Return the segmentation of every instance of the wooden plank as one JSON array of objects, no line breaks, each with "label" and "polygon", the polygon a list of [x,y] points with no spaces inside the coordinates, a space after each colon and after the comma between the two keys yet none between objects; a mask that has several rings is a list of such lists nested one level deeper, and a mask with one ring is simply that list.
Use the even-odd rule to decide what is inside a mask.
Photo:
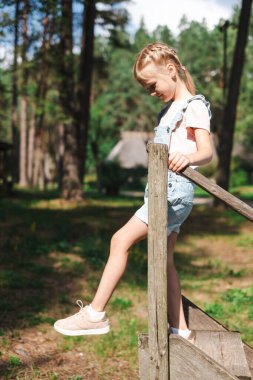
[{"label": "wooden plank", "polygon": [[230,373],[222,366],[194,345],[188,342],[184,339],[176,335],[172,334],[170,336],[170,368],[171,380],[181,380],[187,378],[187,379],[202,380],[218,380],[239,379]]},{"label": "wooden plank", "polygon": [[189,179],[196,184],[208,192],[212,195],[219,199],[231,208],[252,222],[253,222],[253,208],[248,205],[219,186],[211,181],[207,178],[195,170],[189,167],[185,168],[180,174],[185,177]]},{"label": "wooden plank", "polygon": [[[186,316],[187,323],[190,329],[197,330],[209,330],[224,331],[228,331],[228,329],[218,321],[211,317],[200,308],[182,295],[184,311]],[[247,361],[251,375],[253,380],[253,348],[244,342],[243,341],[243,346]]]},{"label": "wooden plank", "polygon": [[[167,145],[163,144],[151,144],[148,145],[149,156],[148,173],[148,185],[149,189],[148,206],[149,210],[148,221],[148,313],[149,349],[149,363],[150,379],[163,380],[169,380],[168,343],[167,301],[167,192],[168,170],[167,164],[168,150]],[[147,374],[143,379],[147,379]]]},{"label": "wooden plank", "polygon": [[203,311],[203,310],[193,303],[188,299],[186,297],[182,296],[184,312],[187,324],[189,329],[194,330],[200,330],[227,331],[227,329],[220,323]]},{"label": "wooden plank", "polygon": [[[170,350],[169,348],[170,371],[170,380],[181,380],[185,379],[194,380],[238,380],[238,378],[229,373],[226,369],[207,355],[197,347],[178,336],[171,334],[169,338]],[[140,344],[139,351],[142,350],[142,357],[146,356],[146,362],[148,362],[149,353],[148,348],[148,334],[142,334]],[[155,378],[150,379],[147,375],[144,380],[154,380]],[[145,368],[143,365],[142,370],[145,375]],[[144,363],[145,359],[142,358],[142,363]]]},{"label": "wooden plank", "polygon": [[231,373],[241,379],[250,380],[251,376],[242,343],[240,333],[236,332],[222,331],[196,331],[196,339],[194,345],[203,351],[209,356],[224,367]]},{"label": "wooden plank", "polygon": [[139,373],[139,379],[144,380],[150,380],[149,367],[149,362],[150,360],[148,346],[148,335],[146,334],[139,334],[138,339],[138,353]]},{"label": "wooden plank", "polygon": [[253,348],[244,342],[243,341],[243,346],[246,357],[248,364],[251,375],[252,380],[253,378]]}]

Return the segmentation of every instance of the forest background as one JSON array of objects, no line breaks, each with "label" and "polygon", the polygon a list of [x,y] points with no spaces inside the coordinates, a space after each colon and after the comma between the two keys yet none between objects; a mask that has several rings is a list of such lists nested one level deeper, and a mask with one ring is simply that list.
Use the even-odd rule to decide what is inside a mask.
[{"label": "forest background", "polygon": [[[132,69],[137,53],[147,42],[158,41],[164,42],[175,48],[195,80],[197,93],[202,93],[210,100],[213,115],[212,128],[220,162],[225,160],[219,153],[221,132],[225,129],[223,114],[225,108],[235,45],[238,32],[240,8],[235,7],[231,20],[217,20],[217,25],[210,29],[205,22],[189,21],[186,14],[180,21],[178,36],[173,35],[168,25],[158,27],[152,32],[148,32],[143,21],[135,32],[129,32],[128,23],[127,1],[53,1],[49,2],[12,0],[1,2],[1,43],[10,54],[3,59],[0,71],[1,98],[0,103],[0,139],[13,144],[11,159],[13,181],[24,187],[45,187],[50,183],[56,183],[63,198],[71,199],[83,199],[83,182],[87,173],[95,173],[101,189],[100,167],[111,149],[119,141],[121,130],[152,131],[156,122],[156,116],[162,106],[156,99],[148,97],[145,92],[133,78]],[[231,141],[236,140],[241,155],[230,159],[230,151],[225,152],[230,172],[225,175],[225,183],[221,177],[219,184],[226,188],[231,185],[252,183],[252,167],[249,160],[253,137],[252,130],[252,84],[253,26],[251,17],[245,54],[240,55],[244,63],[240,87],[234,135],[234,130],[227,131]],[[205,174],[215,176],[217,162],[205,169]],[[103,174],[108,177],[111,172],[104,167]]]},{"label": "forest background", "polygon": [[[111,332],[102,337],[67,337],[56,333],[52,327],[55,320],[73,313],[75,300],[80,299],[86,304],[91,302],[107,260],[110,238],[119,227],[126,223],[143,201],[143,195],[121,193],[117,196],[109,197],[100,193],[102,176],[119,184],[122,178],[117,166],[104,166],[107,155],[119,140],[122,131],[152,131],[156,123],[156,115],[163,106],[157,99],[147,96],[145,91],[133,78],[132,68],[137,54],[146,43],[158,40],[173,46],[194,78],[197,93],[203,93],[210,102],[213,115],[211,128],[217,150],[217,160],[203,168],[205,176],[219,179],[217,174],[225,173],[223,185],[246,202],[252,203],[252,171],[253,24],[250,0],[243,0],[240,7],[235,8],[230,20],[217,20],[216,27],[208,28],[205,22],[190,21],[187,14],[181,19],[177,36],[172,33],[169,25],[161,26],[150,32],[142,21],[136,31],[129,30],[128,1],[62,0],[43,1],[37,0],[0,0],[0,51],[7,51],[0,65],[0,328],[0,378],[22,380],[48,379],[53,380],[120,380],[138,378],[137,337],[139,333],[147,331],[147,249],[145,240],[136,244],[131,251],[126,272],[108,305],[107,310],[112,327]],[[243,341],[253,345],[253,249],[252,224],[231,210],[213,207],[202,191],[201,203],[195,204],[192,213],[182,227],[175,253],[176,264],[181,281],[183,294],[231,330],[240,331]],[[244,44],[239,39],[240,50],[234,66],[238,35],[244,31]],[[224,112],[233,116],[235,123],[225,122]],[[10,193],[3,194],[2,187],[5,179]],[[234,143],[234,153],[231,161],[230,142]],[[235,94],[231,108],[228,97]],[[242,69],[242,76],[235,71],[240,65]],[[226,160],[226,166],[223,172],[219,169]],[[237,84],[238,95],[234,89],[233,84]]]}]

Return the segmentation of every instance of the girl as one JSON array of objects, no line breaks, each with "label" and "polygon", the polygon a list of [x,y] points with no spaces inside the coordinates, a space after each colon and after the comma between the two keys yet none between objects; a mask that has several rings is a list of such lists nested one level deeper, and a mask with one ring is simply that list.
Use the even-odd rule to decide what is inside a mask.
[{"label": "girl", "polygon": [[[188,180],[177,174],[183,169],[189,165],[194,168],[209,162],[212,157],[212,150],[210,138],[210,114],[209,104],[202,95],[195,95],[194,83],[186,67],[182,65],[175,51],[163,43],[151,43],[142,49],[137,57],[134,67],[134,77],[148,92],[151,96],[155,96],[168,104],[161,112],[158,119],[158,126],[155,130],[155,137],[154,142],[168,144],[169,149],[168,164],[168,257],[167,261],[168,281],[168,319],[171,333],[178,334],[189,340],[193,340],[191,332],[187,327],[183,310],[179,278],[174,265],[173,256],[174,248],[181,225],[188,216],[192,208],[194,191],[194,185]],[[116,286],[120,280],[125,270],[129,251],[133,244],[145,238],[148,232],[148,188],[146,188],[144,200],[144,204],[121,229],[116,232],[111,239],[110,254],[98,288],[92,303],[84,307],[82,301],[76,301],[81,310],[72,316],[56,321],[54,325],[55,330],[65,335],[79,335],[102,334],[107,333],[110,328],[109,321],[104,310]]]}]

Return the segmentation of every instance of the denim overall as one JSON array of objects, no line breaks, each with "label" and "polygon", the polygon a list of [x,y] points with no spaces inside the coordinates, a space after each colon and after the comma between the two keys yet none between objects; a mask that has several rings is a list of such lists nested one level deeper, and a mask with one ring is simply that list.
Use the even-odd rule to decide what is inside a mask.
[{"label": "denim overall", "polygon": [[[168,236],[173,231],[179,234],[181,225],[189,215],[193,206],[194,190],[195,186],[191,181],[176,173],[168,169],[168,188],[167,192],[168,208],[168,227],[167,225]],[[162,117],[167,111],[169,107],[167,107],[162,111],[158,117],[158,126],[154,129],[155,131],[154,143],[158,143],[167,144],[169,151],[172,133],[176,127],[178,122],[182,120],[184,114],[190,102],[194,100],[201,100],[206,106],[208,110],[209,116],[211,119],[211,114],[209,102],[206,101],[203,95],[197,95],[184,102],[175,114],[168,125],[160,125],[160,121]],[[142,207],[136,211],[135,215],[146,224],[148,224],[148,184],[147,184],[144,197],[144,203]]]}]

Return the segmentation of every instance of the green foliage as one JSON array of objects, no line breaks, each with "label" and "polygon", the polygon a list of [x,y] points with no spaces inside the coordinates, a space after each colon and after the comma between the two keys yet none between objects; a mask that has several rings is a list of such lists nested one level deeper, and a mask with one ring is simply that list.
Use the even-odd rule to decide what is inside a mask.
[{"label": "green foliage", "polygon": [[50,380],[58,380],[59,378],[58,374],[55,372],[54,372],[50,374]]},{"label": "green foliage", "polygon": [[244,248],[249,246],[253,246],[253,236],[252,236],[248,234],[242,234],[240,238],[238,239],[237,244],[240,247],[244,247]]},{"label": "green foliage", "polygon": [[253,318],[253,306],[251,306],[253,305],[249,306],[248,316],[249,320],[251,320],[252,322]]},{"label": "green foliage", "polygon": [[168,45],[172,47],[175,46],[176,42],[176,40],[169,28],[166,26],[164,26],[158,25],[154,31],[153,34],[153,40],[155,41],[159,41]]},{"label": "green foliage", "polygon": [[[175,36],[167,26],[159,25],[152,32],[148,31],[143,20],[133,35],[126,30],[128,15],[124,0],[115,2],[103,1],[103,10],[97,9],[98,22],[107,30],[107,34],[96,35],[95,39],[90,118],[90,126],[88,133],[87,162],[86,166],[89,172],[93,172],[106,157],[119,138],[122,130],[152,131],[156,123],[156,115],[163,106],[158,100],[148,96],[140,85],[134,81],[132,69],[137,54],[146,43],[160,40],[177,49],[182,62],[189,70],[196,84],[196,92],[202,93],[210,100],[214,116],[212,123],[213,130],[217,131],[221,122],[221,113],[223,105],[222,80],[223,52],[223,34],[219,26],[209,29],[205,22],[190,21],[185,15],[181,20],[179,36]],[[57,174],[58,146],[59,138],[58,127],[67,118],[60,104],[59,84],[61,77],[59,66],[62,59],[58,43],[59,37],[58,23],[60,23],[60,13],[54,2],[47,8],[39,1],[31,7],[29,17],[29,60],[26,64],[29,74],[27,86],[28,102],[28,122],[31,117],[31,105],[35,103],[36,113],[36,126],[42,125],[41,142],[44,150],[49,152],[53,160],[54,174]],[[241,84],[240,101],[238,107],[236,129],[236,138],[245,148],[246,153],[250,153],[253,142],[252,137],[252,116],[249,111],[252,107],[253,88],[251,74],[253,67],[253,44],[252,40],[253,22],[251,22],[244,71]],[[11,140],[11,115],[12,71],[9,67],[0,69],[0,138]],[[2,38],[5,39],[10,35],[13,40],[14,8],[3,6],[2,24]],[[44,17],[45,11],[49,12],[49,19],[58,24],[49,26],[52,30],[50,48],[45,49],[41,44],[42,23],[37,21]],[[228,30],[228,41],[227,58],[229,75],[237,30],[231,26]],[[243,167],[233,175],[231,181],[232,185],[244,184],[247,180],[246,175],[250,169]],[[76,53],[73,60],[74,68],[74,83],[73,104],[78,88],[80,54]],[[231,20],[235,25],[238,21],[239,7],[235,7]],[[19,86],[23,66],[22,62],[18,64],[17,75]],[[205,170],[211,177],[216,169],[214,166],[208,166]],[[74,22],[75,35],[80,35],[79,22]],[[80,17],[79,9],[74,15],[74,21]]]},{"label": "green foliage", "polygon": [[237,307],[240,307],[244,305],[244,304],[248,304],[250,301],[252,304],[253,300],[253,294],[252,296],[248,294],[249,293],[244,290],[242,290],[239,288],[228,289],[225,293],[223,293],[222,299],[226,302],[231,303]]},{"label": "green foliage", "polygon": [[201,167],[199,169],[200,173],[207,177],[208,178],[214,178],[216,173],[217,165],[213,162],[209,164]]},{"label": "green foliage", "polygon": [[9,90],[10,82],[10,73],[8,70],[0,68],[0,91],[1,95],[0,100],[0,140],[9,141],[10,143],[11,139],[11,132],[10,128],[11,118],[10,112],[8,112],[10,109],[10,100],[11,102]]},{"label": "green foliage", "polygon": [[206,304],[205,308],[205,312],[209,314],[211,316],[218,319],[224,317],[224,309],[222,305],[220,304],[212,303],[210,304]]},{"label": "green foliage", "polygon": [[248,182],[248,176],[244,169],[238,169],[231,172],[230,182],[230,186],[232,187],[236,187],[246,185]]},{"label": "green foliage", "polygon": [[103,188],[105,188],[107,196],[108,195],[118,195],[119,193],[120,186],[121,186],[126,182],[127,178],[127,174],[123,171],[118,162],[114,161],[106,161],[101,164],[101,184]]},{"label": "green foliage", "polygon": [[12,355],[9,355],[8,362],[10,366],[15,367],[20,366],[22,363],[20,359],[16,356]]},{"label": "green foliage", "polygon": [[247,171],[245,169],[244,162],[238,157],[233,157],[232,159],[231,168],[230,187],[235,187],[242,186],[248,184],[249,178]]},{"label": "green foliage", "polygon": [[[180,53],[181,61],[187,68],[191,74],[195,82],[197,93],[201,93],[205,94],[207,98],[211,100],[213,107],[217,101],[220,103],[222,95],[220,85],[221,70],[219,69],[222,65],[222,34],[215,29],[209,32],[204,22],[200,23],[193,21],[190,22],[185,18],[181,20],[181,31],[177,43],[178,50]],[[215,90],[219,90],[217,94],[213,94]]]},{"label": "green foliage", "polygon": [[122,297],[116,297],[115,299],[111,301],[111,304],[115,310],[125,310],[129,309],[132,305],[132,304],[131,300],[126,299]]}]

